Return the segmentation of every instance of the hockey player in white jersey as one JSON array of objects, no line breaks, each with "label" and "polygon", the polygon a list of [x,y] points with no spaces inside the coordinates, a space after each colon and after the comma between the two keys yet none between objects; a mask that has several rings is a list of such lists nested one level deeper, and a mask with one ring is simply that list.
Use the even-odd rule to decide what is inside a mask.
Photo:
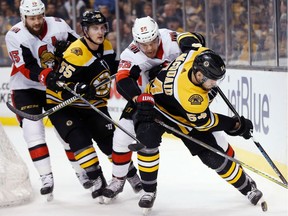
[{"label": "hockey player in white jersey", "polygon": [[[22,0],[20,4],[20,13],[22,21],[13,26],[6,35],[5,39],[9,55],[12,61],[12,69],[9,86],[12,92],[12,101],[14,106],[18,109],[31,114],[40,114],[46,103],[46,83],[43,83],[43,78],[48,76],[52,79],[54,75],[53,69],[56,69],[58,63],[57,58],[54,54],[55,46],[59,41],[70,42],[74,41],[79,37],[67,24],[64,20],[53,17],[45,17],[45,6],[41,0]],[[48,200],[53,198],[52,193],[54,184],[48,147],[45,140],[45,132],[42,120],[36,121],[32,121],[27,119],[23,119],[17,116],[19,123],[23,130],[23,134],[32,160],[42,180],[42,187],[40,191],[41,195],[47,195]],[[87,188],[91,186],[85,173],[78,164],[69,152],[69,146],[65,145],[65,149],[67,156],[72,163],[72,165],[80,182]]]},{"label": "hockey player in white jersey", "polygon": [[[135,134],[132,117],[135,112],[135,101],[132,99],[135,98],[143,92],[146,85],[149,81],[154,78],[160,69],[180,55],[189,46],[191,50],[192,44],[197,49],[205,44],[205,39],[201,34],[188,32],[180,34],[177,32],[166,29],[158,29],[158,25],[150,16],[136,19],[132,31],[134,41],[120,54],[120,62],[116,78],[118,92],[125,98],[128,102],[120,118],[119,124],[127,129],[131,134]],[[132,178],[127,174],[131,161],[132,153],[127,146],[135,141],[122,131],[116,128],[113,141],[113,151],[112,156],[113,166],[111,183],[104,189],[103,194],[106,203],[108,203],[120,193],[123,189],[126,179],[131,183],[138,186],[133,188],[136,193],[142,190],[142,184],[137,174]]]}]

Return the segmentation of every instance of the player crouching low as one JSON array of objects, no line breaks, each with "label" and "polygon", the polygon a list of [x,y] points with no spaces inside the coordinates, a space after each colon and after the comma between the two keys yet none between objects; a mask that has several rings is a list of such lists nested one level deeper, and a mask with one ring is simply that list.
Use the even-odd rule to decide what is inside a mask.
[{"label": "player crouching low", "polygon": [[[220,81],[223,79],[226,72],[225,65],[220,56],[213,51],[205,47],[200,47],[197,51],[192,50],[181,55],[167,67],[160,72],[156,77],[146,88],[146,92],[138,96],[136,105],[137,109],[135,119],[135,130],[137,138],[147,147],[138,152],[138,165],[144,191],[145,191],[138,204],[143,210],[145,215],[150,211],[154,204],[157,192],[157,183],[158,169],[160,161],[160,144],[162,135],[166,132],[172,132],[154,121],[156,118],[177,131],[184,136],[177,135],[189,150],[192,156],[198,156],[201,161],[208,167],[214,170],[218,175],[242,194],[246,196],[253,205],[260,203],[263,211],[267,210],[267,203],[262,199],[263,195],[261,191],[257,189],[256,184],[249,175],[247,175],[242,166],[234,161],[220,155],[216,153],[216,150],[232,157],[236,154],[233,149],[226,140],[224,135],[224,131],[231,136],[241,136],[245,139],[250,139],[252,135],[253,125],[251,121],[243,117],[239,118],[234,118],[218,113],[213,112],[210,108],[210,103],[209,92],[217,87]],[[216,149],[215,152],[199,144],[196,141],[185,138],[185,134]]]}]

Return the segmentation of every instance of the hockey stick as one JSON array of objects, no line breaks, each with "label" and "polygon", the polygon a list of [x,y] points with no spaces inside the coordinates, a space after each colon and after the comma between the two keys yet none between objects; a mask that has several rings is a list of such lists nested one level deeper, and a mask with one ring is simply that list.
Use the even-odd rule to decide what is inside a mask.
[{"label": "hockey stick", "polygon": [[[275,164],[274,164],[272,160],[261,145],[260,144],[251,134],[252,139],[254,143],[260,151],[264,157],[270,165],[274,171],[284,184],[287,186],[287,181]],[[218,91],[220,95],[225,102],[231,110],[236,116],[239,120],[240,122],[240,116],[236,110],[230,102],[226,96],[218,86],[217,87]]]},{"label": "hockey stick", "polygon": [[48,116],[61,109],[67,106],[77,100],[78,100],[78,97],[74,96],[71,98],[66,100],[52,108],[48,110],[43,113],[34,115],[32,114],[27,113],[17,109],[13,106],[7,102],[6,103],[7,107],[13,112],[17,115],[22,117],[33,121],[37,121],[44,118],[44,117]]},{"label": "hockey stick", "polygon": [[286,183],[283,183],[272,177],[250,166],[241,161],[229,156],[215,148],[199,140],[185,134],[172,127],[157,119],[155,119],[155,122],[159,124],[165,128],[183,137],[196,143],[209,150],[210,150],[215,153],[234,162],[239,164],[253,172],[275,183],[287,189],[288,189],[288,187]]},{"label": "hockey stick", "polygon": [[[74,96],[69,99],[66,100],[52,108],[48,110],[43,113],[34,115],[32,114],[27,113],[17,109],[13,106],[7,102],[6,103],[7,107],[13,112],[17,115],[23,118],[25,118],[33,121],[37,121],[56,112],[65,107],[71,104],[80,98],[76,97],[78,96]],[[112,81],[112,79],[114,79],[116,75],[115,74],[111,76],[111,77],[104,80],[95,86],[95,88],[98,88]]]},{"label": "hockey stick", "polygon": [[130,144],[128,148],[132,151],[137,151],[146,148],[146,146],[141,143],[136,137],[120,125],[112,119],[99,110],[98,108],[94,106],[87,100],[85,98],[78,94],[70,88],[69,89],[68,85],[60,81],[58,81],[57,84],[65,89],[71,93],[75,96],[80,99],[86,104],[88,105],[95,111],[107,120],[119,128],[130,137],[138,143],[134,144]]}]

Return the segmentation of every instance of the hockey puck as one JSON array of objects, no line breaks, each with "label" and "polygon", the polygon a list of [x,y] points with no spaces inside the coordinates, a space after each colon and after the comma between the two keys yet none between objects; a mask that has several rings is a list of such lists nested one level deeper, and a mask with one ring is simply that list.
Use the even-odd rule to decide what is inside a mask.
[{"label": "hockey puck", "polygon": [[262,201],[264,202],[261,202],[261,205],[262,211],[266,212],[268,209],[268,207],[266,201]]}]

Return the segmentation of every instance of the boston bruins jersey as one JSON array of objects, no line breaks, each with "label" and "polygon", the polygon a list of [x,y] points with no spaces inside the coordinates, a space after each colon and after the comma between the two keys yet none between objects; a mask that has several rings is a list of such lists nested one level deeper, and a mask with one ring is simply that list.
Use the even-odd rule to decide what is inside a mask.
[{"label": "boston bruins jersey", "polygon": [[[207,49],[203,47],[197,51],[192,50],[187,53],[183,53],[170,64],[167,69],[162,70],[157,76],[154,81],[147,85],[146,91],[154,96],[156,109],[162,113],[166,117],[178,125],[182,132],[187,133],[194,128],[200,131],[218,130],[220,125],[220,119],[226,119],[225,116],[211,112],[209,108],[209,91],[203,89],[199,86],[194,85],[191,81],[192,71],[190,70],[193,64],[195,57],[201,52]],[[231,123],[229,123],[226,128],[231,128]]]},{"label": "boston bruins jersey", "polygon": [[6,33],[5,39],[9,55],[13,63],[9,86],[11,90],[24,89],[28,89],[33,88],[45,91],[46,87],[39,83],[38,76],[43,69],[56,67],[54,52],[55,45],[57,40],[64,40],[75,41],[79,37],[69,26],[65,21],[59,18],[49,17],[45,17],[43,34],[38,37],[30,33],[24,25],[22,21],[13,26],[7,34]]},{"label": "boston bruins jersey", "polygon": [[[61,80],[67,83],[68,85],[72,83],[73,84],[80,82],[87,84],[96,86],[98,84],[102,81],[110,77],[111,73],[116,70],[118,64],[115,60],[116,55],[114,51],[110,42],[106,38],[103,44],[99,45],[98,51],[94,51],[88,48],[88,46],[84,38],[80,38],[71,44],[64,53],[62,62],[58,71],[62,76]],[[96,93],[95,97],[99,100],[90,100],[90,103],[98,106],[99,107],[107,105],[107,100],[110,94],[110,82],[96,89]],[[67,91],[65,90],[57,92],[47,89],[46,93],[47,99],[47,104],[57,104],[67,99]],[[71,105],[84,108],[90,107],[82,101],[78,100]]]}]

